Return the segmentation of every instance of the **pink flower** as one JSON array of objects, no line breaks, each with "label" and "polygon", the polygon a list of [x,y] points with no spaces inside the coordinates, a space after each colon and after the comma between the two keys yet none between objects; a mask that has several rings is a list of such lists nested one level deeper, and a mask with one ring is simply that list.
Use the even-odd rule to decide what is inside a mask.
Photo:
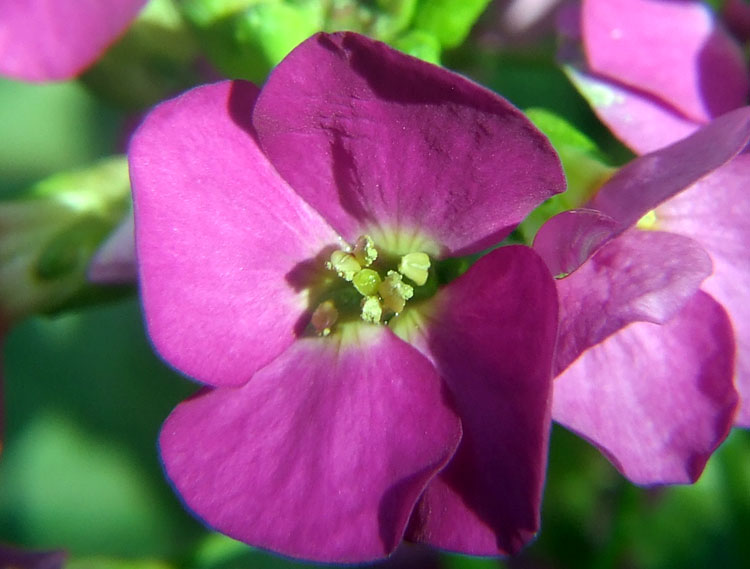
[{"label": "pink flower", "polygon": [[563,32],[573,41],[581,41],[582,60],[572,61],[571,77],[591,103],[594,110],[619,138],[638,153],[649,152],[681,139],[722,114],[746,104],[750,86],[748,71],[741,48],[714,17],[709,7],[700,1],[640,0],[585,0],[566,17]]},{"label": "pink flower", "polygon": [[316,35],[299,46],[275,69],[262,90],[247,82],[225,82],[199,88],[154,109],[134,136],[129,154],[135,206],[136,238],[143,304],[150,337],[166,361],[208,387],[176,408],[163,426],[159,444],[167,474],[189,508],[209,525],[237,539],[287,555],[320,561],[359,562],[388,556],[403,538],[465,553],[492,555],[516,552],[537,531],[549,426],[551,361],[557,322],[555,287],[542,260],[529,248],[511,245],[492,252],[446,286],[447,258],[475,253],[503,239],[534,206],[564,187],[560,164],[547,140],[512,105],[469,81],[356,34]]},{"label": "pink flower", "polygon": [[[581,35],[585,59],[569,71],[571,77],[602,120],[621,140],[638,153],[649,152],[688,136],[720,114],[745,104],[749,89],[748,72],[740,48],[702,3],[690,1],[674,2],[663,0],[584,0],[580,13]],[[750,286],[750,204],[745,187],[750,171],[750,154],[744,153],[706,178],[659,203],[651,214],[654,227],[694,239],[710,254],[714,272],[700,287],[720,302],[730,315],[738,344],[737,381],[743,400],[750,401],[750,304],[746,299]],[[737,417],[737,425],[750,427],[750,403],[743,403]],[[575,35],[575,17],[566,30]]]},{"label": "pink flower", "polygon": [[74,77],[94,62],[97,57],[122,34],[144,5],[147,0],[0,0],[0,74],[14,78],[30,81],[62,80]]},{"label": "pink flower", "polygon": [[[733,111],[688,138],[662,150],[640,157],[621,169],[596,195],[586,210],[572,210],[552,218],[538,233],[534,245],[556,275],[561,309],[552,418],[594,443],[632,481],[642,484],[693,482],[698,478],[708,458],[730,430],[739,399],[734,385],[735,353],[734,331],[725,310],[713,295],[711,272],[721,258],[711,258],[694,239],[672,231],[661,211],[672,211],[691,192],[695,182],[720,167],[746,146],[750,133],[750,108]],[[647,225],[656,210],[657,230],[645,231],[635,227]],[[689,212],[705,207],[708,199],[696,198],[688,208]],[[746,163],[746,153],[730,164]],[[709,233],[709,227],[695,232],[701,237]]]}]

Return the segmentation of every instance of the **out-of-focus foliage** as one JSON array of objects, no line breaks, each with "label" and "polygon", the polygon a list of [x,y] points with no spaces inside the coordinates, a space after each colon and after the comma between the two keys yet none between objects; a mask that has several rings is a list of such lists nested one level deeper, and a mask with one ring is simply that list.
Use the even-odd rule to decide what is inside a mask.
[{"label": "out-of-focus foliage", "polygon": [[0,314],[5,322],[14,321],[34,312],[55,312],[71,305],[92,300],[103,294],[108,297],[117,290],[110,288],[100,289],[86,284],[86,274],[90,258],[123,216],[129,202],[129,184],[126,157],[119,156],[103,160],[88,168],[56,174],[38,183],[14,199],[0,202],[0,290],[13,292],[4,295],[0,301]]},{"label": "out-of-focus foliage", "polygon": [[429,61],[438,62],[442,49],[456,47],[465,39],[473,24],[487,4],[488,0],[459,1],[455,0],[381,0],[366,2],[351,0],[185,0],[180,5],[187,21],[193,26],[202,46],[213,63],[220,71],[228,76],[262,82],[269,70],[295,46],[315,32],[349,30],[366,34],[391,44],[401,50]]},{"label": "out-of-focus foliage", "polygon": [[[559,151],[571,190],[536,211],[522,229],[522,239],[529,240],[542,220],[556,211],[581,204],[592,189],[630,156],[599,122],[556,64],[553,32],[523,49],[488,40],[498,12],[489,10],[466,38],[488,0],[155,0],[129,32],[80,83],[29,86],[0,79],[0,213],[0,246],[1,257],[9,238],[19,251],[32,250],[24,264],[54,278],[75,272],[73,291],[83,290],[85,266],[79,251],[88,253],[127,210],[127,179],[122,162],[96,162],[103,157],[125,150],[128,133],[138,118],[126,120],[124,109],[141,108],[197,82],[226,74],[262,82],[271,67],[299,42],[318,30],[352,29],[372,35],[423,59],[442,62],[509,98],[530,115]],[[205,529],[185,511],[163,477],[155,443],[159,427],[175,404],[199,389],[167,367],[154,354],[144,331],[134,287],[123,298],[92,307],[73,304],[76,294],[48,295],[11,312],[14,319],[33,311],[65,310],[55,316],[34,316],[19,323],[5,337],[3,377],[5,427],[0,465],[0,542],[30,549],[67,549],[70,569],[224,569],[312,567],[256,550]],[[541,532],[536,542],[514,560],[501,561],[401,550],[387,567],[408,567],[553,569],[742,567],[750,557],[750,433],[736,429],[715,455],[697,485],[644,490],[627,483],[595,449],[557,426],[553,432]],[[0,306],[15,306],[34,292],[27,280],[2,285]],[[0,279],[9,265],[3,256]]]},{"label": "out-of-focus foliage", "polygon": [[102,56],[82,77],[85,84],[96,93],[114,104],[125,108],[140,109],[154,104],[162,99],[175,94],[200,82],[205,75],[195,40],[187,28],[173,0],[151,0],[123,37]]}]

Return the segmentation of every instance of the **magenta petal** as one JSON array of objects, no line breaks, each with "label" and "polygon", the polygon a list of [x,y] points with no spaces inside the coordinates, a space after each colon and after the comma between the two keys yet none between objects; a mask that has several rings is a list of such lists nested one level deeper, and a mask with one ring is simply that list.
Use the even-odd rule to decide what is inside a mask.
[{"label": "magenta petal", "polygon": [[511,246],[497,249],[479,260],[467,273],[449,285],[436,300],[439,306],[429,324],[421,347],[433,361],[454,396],[465,433],[456,455],[443,472],[431,482],[418,506],[408,533],[409,539],[464,553],[482,555],[513,554],[532,538],[539,526],[539,510],[546,466],[551,388],[551,364],[557,324],[557,302],[554,283],[543,261],[529,247]]},{"label": "magenta petal", "polygon": [[594,210],[578,209],[563,212],[553,217],[542,226],[537,233],[534,240],[533,248],[544,260],[553,275],[560,277],[573,272],[613,235],[618,223],[610,217]]},{"label": "magenta petal", "polygon": [[635,159],[619,170],[599,191],[588,206],[615,218],[624,228],[637,222],[639,218],[662,202],[688,187],[730,160],[747,145],[750,134],[750,106],[730,112],[715,120],[689,137],[661,150]]},{"label": "magenta petal", "polygon": [[448,255],[467,254],[499,241],[539,203],[565,187],[560,163],[548,141],[518,110],[498,96],[456,74],[395,51],[384,44],[352,33],[317,35],[297,47],[271,74],[256,105],[253,120],[262,146],[281,175],[347,239],[352,240],[365,228],[396,230],[409,235],[422,231]]},{"label": "magenta petal", "polygon": [[73,77],[93,62],[129,26],[147,0],[0,0],[0,74],[29,81],[59,80]]},{"label": "magenta petal", "polygon": [[556,358],[556,373],[562,371],[582,352],[633,321],[644,321],[662,323],[673,317],[694,294],[713,268],[707,254],[695,241],[680,235],[661,232],[631,230],[605,244],[591,259],[570,275],[557,281],[560,300],[560,325]]},{"label": "magenta petal", "polygon": [[149,333],[158,351],[167,361],[191,377],[215,385],[241,385],[294,341],[296,325],[307,309],[305,292],[297,287],[291,277],[326,246],[336,242],[336,234],[281,179],[236,117],[249,117],[258,89],[245,82],[225,82],[195,89],[154,109],[139,129],[131,142],[129,157],[134,198],[137,252],[142,295]]},{"label": "magenta petal", "polygon": [[731,326],[721,306],[708,295],[699,291],[675,318],[663,325],[641,322],[633,324],[586,352],[554,382],[553,418],[594,443],[632,481],[639,484],[690,483],[697,479],[711,454],[729,432],[737,402],[737,394],[732,384],[734,345]]},{"label": "magenta petal", "polygon": [[686,117],[660,100],[646,94],[608,80],[595,77],[572,67],[565,67],[566,73],[576,87],[587,100],[597,115],[617,137],[637,154],[643,154],[657,150],[684,138],[696,131],[703,124]]},{"label": "magenta petal", "polygon": [[460,438],[460,422],[445,400],[443,387],[432,365],[421,354],[383,327],[363,325],[358,340],[341,344],[335,339],[305,339],[299,341],[241,388],[219,388],[180,404],[166,420],[159,442],[167,473],[189,507],[214,528],[246,543],[295,557],[326,562],[362,562],[382,557],[393,551],[399,543],[415,503],[427,483],[452,456]]},{"label": "magenta petal", "polygon": [[658,228],[692,237],[707,250],[713,260],[714,272],[700,287],[719,301],[729,314],[734,326],[738,348],[737,361],[737,383],[743,402],[737,420],[739,425],[750,427],[750,302],[747,297],[750,286],[750,205],[747,185],[750,178],[750,154],[742,154],[692,187],[660,205],[656,211]]},{"label": "magenta petal", "polygon": [[673,105],[688,117],[698,122],[707,122],[712,118],[744,104],[748,93],[748,74],[741,49],[716,22],[709,7],[698,1],[661,2],[650,0],[584,0],[582,11],[583,42],[588,64],[592,71],[655,96],[668,104]]}]

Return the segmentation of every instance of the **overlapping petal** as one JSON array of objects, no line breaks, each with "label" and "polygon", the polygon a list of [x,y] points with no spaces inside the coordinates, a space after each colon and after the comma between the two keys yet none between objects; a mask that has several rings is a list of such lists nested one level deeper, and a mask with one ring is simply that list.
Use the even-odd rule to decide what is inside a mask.
[{"label": "overlapping petal", "polygon": [[637,158],[620,169],[599,191],[588,206],[618,220],[623,229],[635,223],[638,219],[664,201],[691,185],[729,161],[746,146],[750,137],[750,106],[730,112],[715,120],[689,137],[663,149]]},{"label": "overlapping petal", "polygon": [[240,388],[219,388],[180,404],[165,423],[159,441],[167,473],[190,508],[213,527],[237,539],[285,554],[312,560],[335,562],[359,562],[388,555],[399,543],[414,505],[426,484],[453,454],[461,434],[460,423],[446,398],[444,387],[432,365],[421,354],[383,327],[361,325],[358,339],[302,339]]},{"label": "overlapping petal", "polygon": [[539,510],[545,471],[549,426],[550,376],[557,321],[557,301],[553,281],[542,260],[528,247],[513,246],[498,249],[479,260],[467,273],[446,287],[435,300],[438,304],[418,345],[434,363],[454,397],[464,432],[458,451],[444,471],[429,485],[418,506],[408,533],[408,538],[446,549],[480,555],[514,554],[533,537],[539,526]]},{"label": "overlapping petal", "polygon": [[325,247],[336,243],[337,237],[330,227],[285,184],[264,156],[249,133],[247,124],[258,89],[248,82],[223,82],[191,91],[154,109],[134,136],[129,155],[136,216],[136,240],[142,298],[150,337],[161,355],[181,371],[201,381],[215,385],[241,385],[295,340],[295,327],[307,308],[306,297],[295,277]]},{"label": "overlapping petal", "polygon": [[590,257],[615,234],[618,224],[614,219],[595,210],[583,209],[576,209],[563,212],[551,218],[540,228],[534,239],[533,248],[542,257],[552,274],[559,278],[573,272]]},{"label": "overlapping petal", "polygon": [[735,331],[738,348],[737,361],[737,383],[743,402],[737,420],[739,425],[750,427],[750,302],[748,298],[750,286],[750,203],[748,199],[747,184],[750,177],[750,154],[742,154],[703,180],[659,206],[656,210],[657,228],[693,237],[710,253],[715,271],[700,287],[719,301],[730,315]]},{"label": "overlapping petal", "polygon": [[0,74],[29,81],[57,80],[71,78],[85,69],[123,32],[145,4],[147,0],[0,0]]},{"label": "overlapping petal", "polygon": [[[695,293],[712,270],[711,262],[706,252],[694,241],[686,237],[664,232],[630,230],[607,243],[573,273],[557,282],[560,304],[560,325],[557,348],[555,372],[559,373],[584,351],[600,342],[629,323],[639,321],[664,323],[674,316]],[[597,382],[597,376],[591,376],[590,381]]]},{"label": "overlapping petal", "polygon": [[734,355],[733,332],[726,314],[719,304],[704,292],[698,291],[678,314],[665,324],[636,322],[588,350],[554,381],[553,418],[594,443],[632,481],[642,484],[695,482],[708,458],[728,433],[737,404],[737,395],[732,382]]},{"label": "overlapping petal", "polygon": [[597,115],[619,139],[638,154],[643,154],[657,150],[688,136],[700,128],[701,124],[686,117],[660,99],[609,80],[597,77],[580,69],[569,66],[564,69],[578,90],[583,94]]},{"label": "overlapping petal", "polygon": [[741,49],[717,23],[709,7],[699,1],[611,0],[584,0],[582,7],[582,36],[588,67],[596,73],[656,97],[668,105],[674,106],[688,118],[698,122],[708,122],[713,118],[744,104],[750,87],[747,69]]},{"label": "overlapping petal", "polygon": [[560,163],[549,143],[518,110],[496,95],[448,71],[394,51],[382,44],[356,34],[317,35],[297,47],[271,74],[255,107],[253,121],[262,147],[282,176],[347,239],[354,239],[365,228],[381,228],[405,235],[424,233],[445,256],[472,253],[500,240],[539,203],[565,187]]}]

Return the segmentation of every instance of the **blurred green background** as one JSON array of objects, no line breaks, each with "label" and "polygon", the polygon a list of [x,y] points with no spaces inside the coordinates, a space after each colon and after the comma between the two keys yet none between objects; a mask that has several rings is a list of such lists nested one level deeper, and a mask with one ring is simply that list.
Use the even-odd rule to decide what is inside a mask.
[{"label": "blurred green background", "polygon": [[[138,300],[133,291],[117,300],[62,312],[55,316],[29,316],[5,335],[3,369],[6,412],[4,446],[0,462],[0,543],[32,549],[66,549],[72,569],[231,569],[309,566],[257,551],[206,530],[185,511],[163,477],[154,443],[161,423],[174,405],[197,389],[195,384],[166,367],[154,354],[144,333]],[[553,432],[541,535],[516,559],[501,561],[440,554],[407,545],[387,563],[393,567],[485,568],[666,568],[745,567],[750,554],[750,432],[735,430],[710,462],[699,482],[690,488],[642,489],[630,485],[588,444],[556,426]],[[128,132],[137,121],[137,115],[116,106],[117,100],[97,98],[78,81],[36,86],[0,79],[0,197],[7,199],[52,173],[89,164],[99,158],[124,151]],[[499,92],[522,108],[534,107],[552,110],[594,141],[598,157],[611,164],[622,163],[629,155],[597,121],[554,63],[554,42],[544,37],[531,47],[493,46],[480,32],[492,23],[486,15],[476,33],[463,45],[443,44],[442,62]],[[392,22],[388,32],[402,39],[408,34]],[[412,36],[408,46],[433,45]]]}]

